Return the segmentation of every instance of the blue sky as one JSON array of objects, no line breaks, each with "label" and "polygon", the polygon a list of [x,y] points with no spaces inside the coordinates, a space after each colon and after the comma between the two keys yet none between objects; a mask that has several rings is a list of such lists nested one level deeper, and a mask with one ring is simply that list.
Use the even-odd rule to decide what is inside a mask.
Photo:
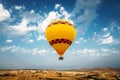
[{"label": "blue sky", "polygon": [[[75,69],[84,68],[105,67],[118,67],[120,68],[120,30],[120,0],[65,0],[36,0],[32,1],[24,0],[0,0],[0,69]],[[57,53],[54,50],[49,44],[46,40],[45,36],[45,32],[47,25],[51,22],[57,19],[65,19],[71,21],[74,25],[75,28],[77,32],[77,34],[76,38],[73,43],[64,54],[64,60],[59,62]]]}]

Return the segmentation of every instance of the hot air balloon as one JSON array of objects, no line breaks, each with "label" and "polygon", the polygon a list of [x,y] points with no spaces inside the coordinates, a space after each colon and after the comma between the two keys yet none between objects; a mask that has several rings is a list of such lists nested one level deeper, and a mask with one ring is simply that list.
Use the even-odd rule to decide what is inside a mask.
[{"label": "hot air balloon", "polygon": [[72,43],[76,36],[76,31],[73,25],[73,24],[66,20],[56,20],[52,22],[47,26],[46,31],[46,38],[50,45],[55,49],[59,56],[59,60],[63,60],[63,57],[62,57],[64,53]]}]

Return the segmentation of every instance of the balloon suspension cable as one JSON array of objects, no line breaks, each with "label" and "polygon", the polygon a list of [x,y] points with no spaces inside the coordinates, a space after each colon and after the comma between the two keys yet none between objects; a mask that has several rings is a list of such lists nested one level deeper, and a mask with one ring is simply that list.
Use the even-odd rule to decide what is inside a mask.
[{"label": "balloon suspension cable", "polygon": [[59,57],[59,60],[63,60],[63,57]]}]

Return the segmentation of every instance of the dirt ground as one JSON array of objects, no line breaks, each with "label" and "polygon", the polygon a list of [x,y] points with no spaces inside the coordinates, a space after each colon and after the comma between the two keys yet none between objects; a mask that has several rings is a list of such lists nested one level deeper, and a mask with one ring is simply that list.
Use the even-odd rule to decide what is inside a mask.
[{"label": "dirt ground", "polygon": [[61,70],[63,71],[59,70],[0,70],[0,80],[120,80],[120,69],[103,68],[98,68],[100,69],[88,69],[72,70],[63,70],[65,71]]}]

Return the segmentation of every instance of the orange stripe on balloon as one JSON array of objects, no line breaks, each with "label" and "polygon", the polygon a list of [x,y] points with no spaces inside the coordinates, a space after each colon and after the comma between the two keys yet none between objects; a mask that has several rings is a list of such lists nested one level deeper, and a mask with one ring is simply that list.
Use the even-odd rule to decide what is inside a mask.
[{"label": "orange stripe on balloon", "polygon": [[68,39],[62,39],[64,38],[60,39],[56,39],[52,40],[48,43],[50,43],[50,45],[58,44],[59,43],[63,43],[71,45],[72,43],[72,41]]}]

